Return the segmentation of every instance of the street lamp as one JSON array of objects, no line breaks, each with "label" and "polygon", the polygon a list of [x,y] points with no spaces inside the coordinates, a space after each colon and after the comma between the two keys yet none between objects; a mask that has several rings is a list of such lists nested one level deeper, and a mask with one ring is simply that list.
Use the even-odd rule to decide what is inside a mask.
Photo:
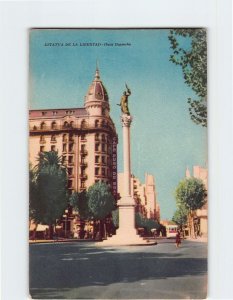
[{"label": "street lamp", "polygon": [[68,215],[68,211],[66,208],[65,213],[63,216],[63,218],[65,218],[64,222],[65,220],[65,239],[67,235],[67,227]]}]

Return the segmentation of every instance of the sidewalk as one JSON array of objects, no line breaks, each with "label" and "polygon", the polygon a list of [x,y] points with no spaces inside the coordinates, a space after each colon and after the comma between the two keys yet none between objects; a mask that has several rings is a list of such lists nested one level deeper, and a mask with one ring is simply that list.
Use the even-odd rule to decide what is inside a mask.
[{"label": "sidewalk", "polygon": [[207,243],[208,241],[208,237],[198,237],[196,238],[186,237],[186,240],[191,241],[198,242],[202,242]]},{"label": "sidewalk", "polygon": [[57,239],[49,240],[51,239],[43,240],[38,239],[36,240],[29,240],[29,244],[47,243],[59,243],[76,242],[96,242],[95,240],[91,239],[67,239],[63,238],[65,239]]}]

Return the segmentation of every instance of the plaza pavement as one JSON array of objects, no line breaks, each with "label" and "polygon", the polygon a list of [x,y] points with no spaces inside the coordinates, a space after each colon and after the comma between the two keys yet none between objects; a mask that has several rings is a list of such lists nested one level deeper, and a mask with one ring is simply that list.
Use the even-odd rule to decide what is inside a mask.
[{"label": "plaza pavement", "polygon": [[64,243],[30,244],[30,291],[32,298],[37,299],[201,299],[206,298],[207,282],[207,244],[203,242],[183,241],[181,247],[177,249],[173,240],[161,239],[156,246],[106,247],[96,247],[95,243],[91,242],[75,243]]}]

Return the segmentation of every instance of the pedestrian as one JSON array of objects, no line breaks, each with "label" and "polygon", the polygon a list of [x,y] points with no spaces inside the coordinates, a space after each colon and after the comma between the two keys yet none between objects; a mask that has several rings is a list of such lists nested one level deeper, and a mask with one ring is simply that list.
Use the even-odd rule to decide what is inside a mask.
[{"label": "pedestrian", "polygon": [[181,243],[181,240],[180,231],[177,231],[176,238],[176,246],[177,248],[180,247]]}]

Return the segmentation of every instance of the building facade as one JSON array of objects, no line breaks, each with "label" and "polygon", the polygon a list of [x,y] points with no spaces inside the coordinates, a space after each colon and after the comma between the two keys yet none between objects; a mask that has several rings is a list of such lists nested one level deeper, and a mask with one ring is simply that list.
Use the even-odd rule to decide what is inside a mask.
[{"label": "building facade", "polygon": [[[156,193],[155,181],[153,175],[147,174],[145,174],[145,183],[141,183],[139,179],[133,175],[131,175],[131,193],[133,196],[136,204],[135,211],[140,213],[142,214],[144,218],[156,220],[159,222],[160,220],[160,208],[159,204],[157,200]],[[122,173],[118,173],[118,191],[120,195],[120,198],[124,193],[124,174]]]},{"label": "building facade", "polygon": [[106,90],[100,78],[99,70],[96,69],[95,77],[87,91],[84,102],[84,107],[80,108],[49,109],[31,110],[29,113],[29,159],[33,167],[37,163],[37,159],[39,152],[48,151],[57,151],[59,156],[62,156],[63,163],[67,166],[68,176],[68,187],[70,194],[74,191],[79,192],[85,190],[96,182],[101,181],[105,182],[110,185],[114,196],[117,197],[117,143],[118,141],[115,126],[110,116],[109,98]]},{"label": "building facade", "polygon": [[[197,230],[202,236],[207,237],[208,233],[208,198],[207,196],[205,205],[202,208],[195,211],[195,225],[196,225],[198,230]],[[200,166],[193,166],[193,177],[198,179],[202,180],[203,183],[207,191],[208,189],[208,171],[207,169]],[[187,167],[186,172],[186,178],[190,178],[191,177],[191,173],[189,169]]]}]

